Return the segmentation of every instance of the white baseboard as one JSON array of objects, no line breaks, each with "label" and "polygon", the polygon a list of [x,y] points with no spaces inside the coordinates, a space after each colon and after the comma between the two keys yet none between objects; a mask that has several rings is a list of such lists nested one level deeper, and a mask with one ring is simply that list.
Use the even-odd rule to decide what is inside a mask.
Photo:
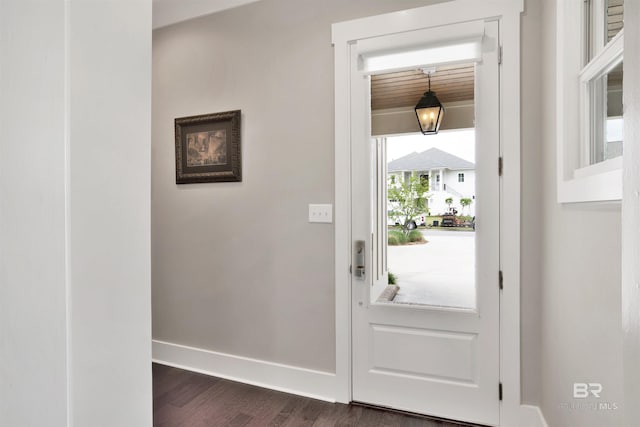
[{"label": "white baseboard", "polygon": [[520,426],[525,427],[549,427],[539,407],[531,405],[521,405],[520,407],[521,411],[520,412],[523,418],[522,423]]},{"label": "white baseboard", "polygon": [[176,344],[161,341],[153,340],[152,345],[152,360],[157,363],[230,380],[293,394],[335,403],[336,379],[335,374],[227,354]]}]

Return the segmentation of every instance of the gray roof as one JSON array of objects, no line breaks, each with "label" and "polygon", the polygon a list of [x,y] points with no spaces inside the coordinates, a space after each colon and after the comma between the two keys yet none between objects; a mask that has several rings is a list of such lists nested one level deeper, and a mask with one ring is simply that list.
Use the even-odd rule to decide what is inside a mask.
[{"label": "gray roof", "polygon": [[432,148],[420,153],[414,152],[392,161],[388,163],[388,172],[409,171],[426,171],[434,169],[466,170],[471,169],[475,169],[475,164],[436,148]]}]

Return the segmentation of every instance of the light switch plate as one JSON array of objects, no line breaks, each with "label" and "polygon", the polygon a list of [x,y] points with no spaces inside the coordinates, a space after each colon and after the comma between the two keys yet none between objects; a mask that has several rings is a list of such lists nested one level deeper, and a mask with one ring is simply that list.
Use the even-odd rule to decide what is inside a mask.
[{"label": "light switch plate", "polygon": [[332,223],[333,218],[332,211],[332,204],[309,204],[309,223]]}]

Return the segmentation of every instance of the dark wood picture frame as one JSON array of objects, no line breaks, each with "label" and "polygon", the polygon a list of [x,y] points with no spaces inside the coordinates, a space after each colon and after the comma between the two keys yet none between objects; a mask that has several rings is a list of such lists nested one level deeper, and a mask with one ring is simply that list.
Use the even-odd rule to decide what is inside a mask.
[{"label": "dark wood picture frame", "polygon": [[242,182],[241,171],[241,110],[234,110],[225,112],[179,118],[175,119],[176,178],[176,184],[215,182]]}]

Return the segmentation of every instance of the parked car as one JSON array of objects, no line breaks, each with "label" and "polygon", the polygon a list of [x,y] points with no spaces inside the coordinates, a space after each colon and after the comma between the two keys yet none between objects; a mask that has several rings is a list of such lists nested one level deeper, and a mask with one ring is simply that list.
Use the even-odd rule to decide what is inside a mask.
[{"label": "parked car", "polygon": [[463,224],[464,227],[468,227],[473,229],[474,231],[475,229],[475,215],[471,220],[467,221],[466,220]]},{"label": "parked car", "polygon": [[[427,214],[417,215],[409,221],[408,228],[411,230],[416,228],[419,226],[426,226],[426,221],[427,217]],[[403,225],[396,220],[397,219],[392,217],[391,212],[392,211],[388,211],[387,216],[387,221],[388,225],[394,225],[399,226]]]},{"label": "parked car", "polygon": [[463,225],[463,221],[457,216],[454,214],[448,213],[443,215],[442,214],[442,219],[440,225],[440,226],[445,227],[458,227]]},{"label": "parked car", "polygon": [[454,214],[449,213],[442,215],[442,219],[440,225],[440,226],[445,227],[467,227],[471,228],[475,231],[475,216],[470,219],[464,219]]}]

